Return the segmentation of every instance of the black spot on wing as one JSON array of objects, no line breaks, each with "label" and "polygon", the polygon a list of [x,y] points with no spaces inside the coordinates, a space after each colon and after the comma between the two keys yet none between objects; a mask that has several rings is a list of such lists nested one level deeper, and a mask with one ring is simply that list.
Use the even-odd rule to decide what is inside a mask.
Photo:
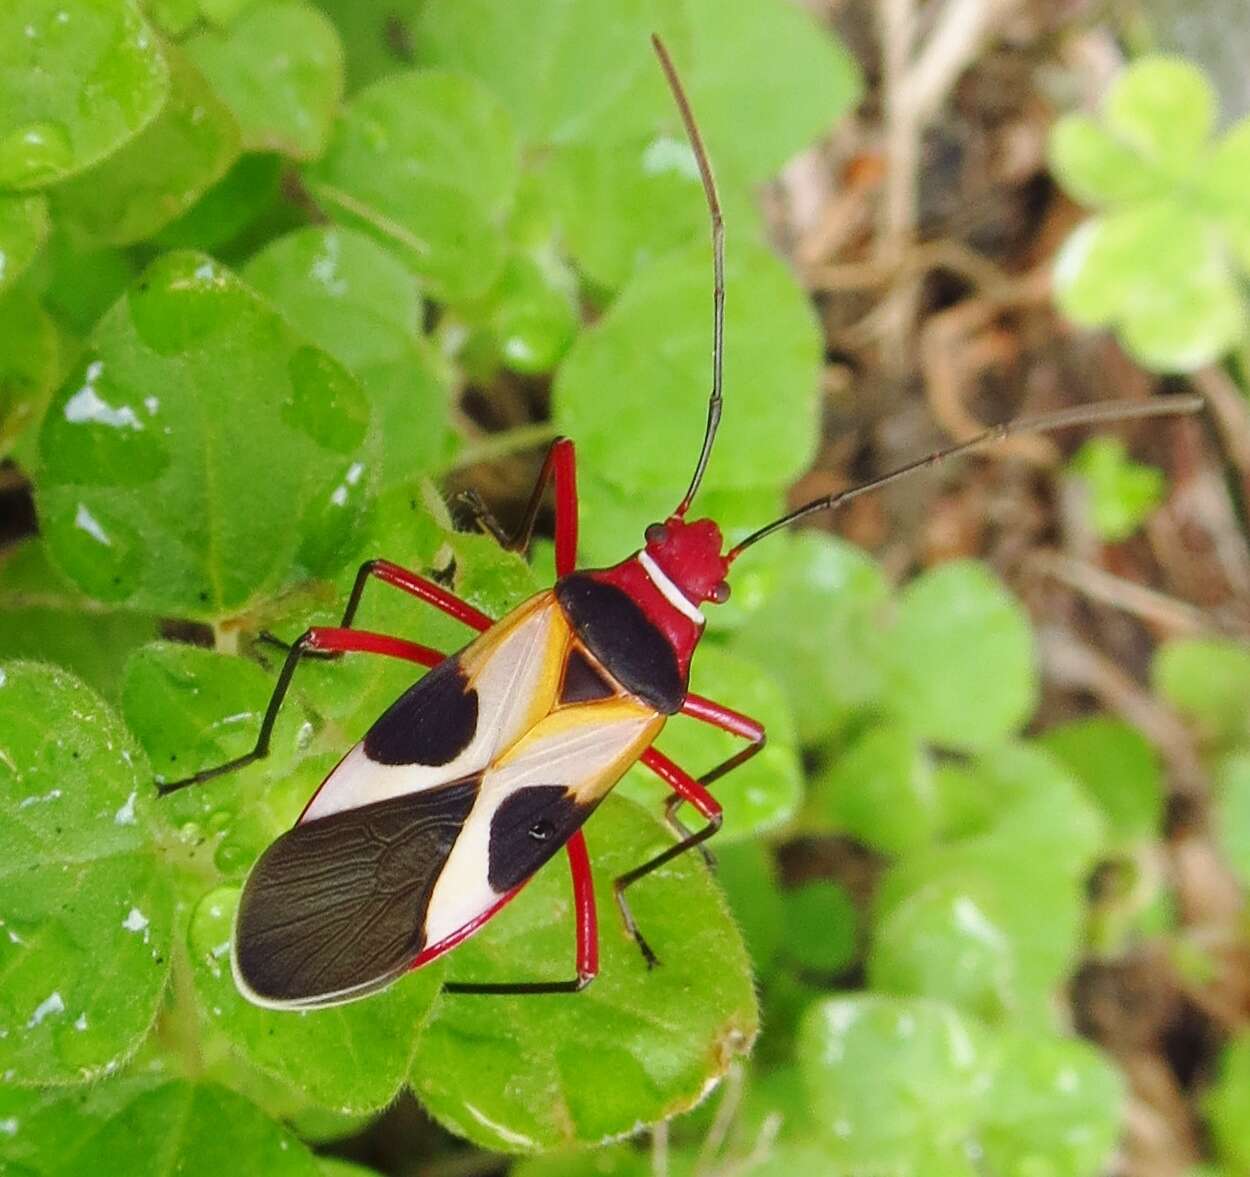
[{"label": "black spot on wing", "polygon": [[558,702],[562,705],[592,702],[612,697],[616,694],[616,688],[600,669],[594,665],[581,649],[575,646],[570,651],[566,660],[563,681]]},{"label": "black spot on wing", "polygon": [[258,996],[275,1002],[316,1004],[339,994],[361,994],[381,987],[403,973],[424,945],[424,921],[430,895],[478,793],[480,778],[476,777],[341,812],[298,825],[280,837],[260,858],[244,887],[236,929],[236,958],[241,977]]},{"label": "black spot on wing", "polygon": [[441,766],[450,763],[468,747],[476,732],[478,720],[478,698],[476,690],[471,689],[458,659],[449,657],[401,695],[374,724],[364,738],[364,751],[368,758],[381,764]]},{"label": "black spot on wing", "polygon": [[488,881],[498,893],[511,889],[531,876],[564,845],[567,840],[584,822],[595,806],[578,804],[564,786],[531,786],[519,790],[502,802],[492,818],[489,843]]},{"label": "black spot on wing", "polygon": [[599,661],[626,689],[662,714],[673,714],[680,710],[686,694],[686,682],[671,644],[629,595],[615,586],[575,573],[560,580],[555,587],[555,594],[576,634]]}]

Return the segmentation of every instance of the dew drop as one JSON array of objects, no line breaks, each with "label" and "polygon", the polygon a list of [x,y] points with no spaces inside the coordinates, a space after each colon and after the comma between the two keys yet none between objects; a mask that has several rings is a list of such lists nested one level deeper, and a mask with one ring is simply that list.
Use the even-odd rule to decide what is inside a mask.
[{"label": "dew drop", "polygon": [[41,121],[19,126],[0,140],[0,186],[28,186],[48,182],[61,176],[73,164],[73,152],[67,128],[61,122]]},{"label": "dew drop", "polygon": [[206,346],[215,332],[237,314],[239,306],[247,297],[228,271],[202,255],[188,252],[168,254],[152,264],[128,293],[128,305],[135,330],[146,345],[161,355],[170,355]]},{"label": "dew drop", "polygon": [[221,886],[207,893],[200,901],[192,914],[188,930],[188,942],[193,955],[204,962],[217,973],[228,967],[228,956],[233,933],[234,920],[240,897],[240,889],[236,886]]}]

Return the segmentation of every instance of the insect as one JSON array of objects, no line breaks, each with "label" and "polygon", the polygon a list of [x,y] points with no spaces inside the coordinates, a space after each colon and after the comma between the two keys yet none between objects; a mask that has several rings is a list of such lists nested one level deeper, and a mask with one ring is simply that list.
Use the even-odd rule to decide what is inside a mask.
[{"label": "insect", "polygon": [[[649,966],[659,961],[631,915],[627,891],[647,875],[713,837],[723,817],[710,786],[761,751],[766,733],[756,720],[688,690],[690,661],[704,631],[703,606],[727,600],[732,562],[757,541],[815,512],[834,508],[919,468],[1017,432],[1195,410],[1198,398],[1103,404],[1012,421],[852,489],[808,502],[726,548],[713,520],[687,518],[712,452],[722,408],[723,226],[714,180],[692,111],[664,45],[652,38],[699,167],[711,218],[714,268],[712,383],[703,442],[689,486],[671,516],[646,528],[644,547],[612,567],[580,571],[576,565],[578,514],[574,445],[563,437],[551,444],[519,530],[507,546],[526,548],[548,485],[554,482],[556,583],[499,620],[487,616],[436,583],[379,558],[361,566],[339,626],[309,628],[288,650],[252,752],[179,781],[159,784],[162,794],[203,782],[266,756],[276,718],[301,658],[355,652],[389,656],[430,668],[378,720],[327,776],[293,827],[268,848],[251,871],[240,900],[232,959],[237,986],[250,1001],[276,1009],[308,1009],[358,999],[450,951],[497,913],[549,859],[563,850],[571,872],[576,922],[576,974],[566,981],[448,982],[448,991],[477,994],[570,993],[588,986],[598,971],[596,908],[582,824],[633,763],[640,762],[670,790],[667,813],[678,840],[614,881],[618,911]],[[363,592],[378,579],[457,619],[478,635],[455,654],[353,627]],[[657,750],[653,741],[674,715],[713,725],[745,741],[737,752],[698,778]],[[677,819],[677,808],[688,803],[704,821],[693,832]]]}]

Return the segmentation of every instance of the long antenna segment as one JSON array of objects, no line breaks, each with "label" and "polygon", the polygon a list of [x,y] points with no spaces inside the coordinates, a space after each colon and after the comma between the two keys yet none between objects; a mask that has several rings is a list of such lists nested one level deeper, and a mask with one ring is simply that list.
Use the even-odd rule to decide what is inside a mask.
[{"label": "long antenna segment", "polygon": [[732,560],[761,539],[814,513],[841,507],[860,496],[883,487],[920,469],[935,465],[955,455],[979,449],[1016,434],[1047,432],[1067,427],[1196,412],[1204,407],[1204,400],[1196,395],[1159,397],[1145,401],[1116,400],[1070,408],[1044,414],[1021,417],[992,427],[966,441],[938,450],[866,483],[810,501],[749,535],[727,553],[727,559]]},{"label": "long antenna segment", "polygon": [[714,178],[704,145],[689,102],[672,60],[663,42],[658,35],[652,34],[651,41],[681,116],[700,174],[710,214],[713,252],[714,283],[713,348],[713,377],[703,444],[690,485],[674,513],[684,517],[697,492],[707,467],[722,411],[723,344],[724,326],[724,225]]}]

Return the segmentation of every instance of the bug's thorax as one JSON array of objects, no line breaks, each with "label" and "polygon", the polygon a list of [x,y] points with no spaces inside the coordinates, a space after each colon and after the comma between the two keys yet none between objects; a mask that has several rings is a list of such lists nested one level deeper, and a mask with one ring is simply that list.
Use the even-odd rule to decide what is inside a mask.
[{"label": "bug's thorax", "polygon": [[683,677],[687,674],[691,655],[703,632],[704,619],[700,606],[707,601],[717,602],[724,599],[728,561],[721,555],[722,541],[720,530],[714,522],[706,519],[688,522],[674,515],[665,522],[648,528],[646,546],[618,565],[590,573],[593,578],[621,589],[636,603],[649,621],[661,632],[674,651]]}]

